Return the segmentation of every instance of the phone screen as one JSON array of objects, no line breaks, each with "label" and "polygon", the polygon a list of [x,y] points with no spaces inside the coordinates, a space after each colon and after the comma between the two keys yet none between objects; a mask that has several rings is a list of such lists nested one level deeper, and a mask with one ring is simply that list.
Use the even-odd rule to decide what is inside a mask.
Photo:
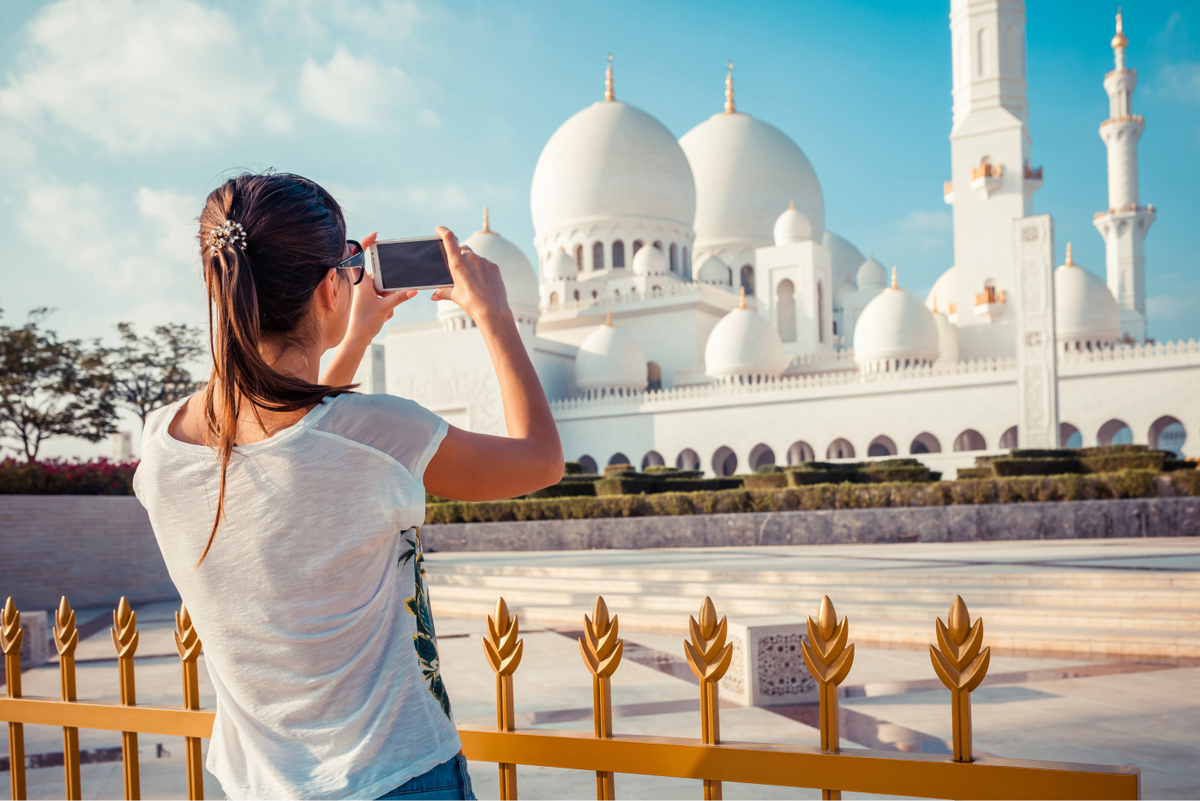
[{"label": "phone screen", "polygon": [[383,242],[376,244],[381,280],[385,291],[418,287],[441,287],[454,285],[446,260],[441,240],[437,238],[404,241]]}]

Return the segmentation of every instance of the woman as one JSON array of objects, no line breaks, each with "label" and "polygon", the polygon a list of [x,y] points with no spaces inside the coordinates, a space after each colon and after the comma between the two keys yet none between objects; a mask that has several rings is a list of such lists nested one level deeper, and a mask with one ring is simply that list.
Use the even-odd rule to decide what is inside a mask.
[{"label": "woman", "polygon": [[[366,348],[399,303],[416,296],[415,290],[379,295],[348,240],[341,210],[332,197],[314,182],[290,174],[246,174],[228,181],[210,194],[200,217],[201,252],[209,302],[213,372],[204,392],[162,409],[148,417],[134,489],[147,509],[166,564],[203,642],[217,707],[207,766],[232,798],[473,798],[461,747],[440,673],[431,615],[421,576],[421,544],[417,530],[425,516],[425,492],[466,501],[516,496],[558,482],[563,468],[561,445],[544,393],[517,332],[498,267],[460,246],[451,231],[439,227],[455,285],[432,296],[459,304],[481,331],[497,373],[509,437],[462,432],[413,402],[392,396],[353,394],[352,380]],[[318,374],[322,353],[336,349],[323,374]]]}]

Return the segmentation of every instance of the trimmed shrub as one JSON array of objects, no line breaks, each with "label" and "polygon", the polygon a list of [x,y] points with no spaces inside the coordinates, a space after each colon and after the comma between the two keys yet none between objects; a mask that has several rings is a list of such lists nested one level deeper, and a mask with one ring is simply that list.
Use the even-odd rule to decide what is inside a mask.
[{"label": "trimmed shrub", "polygon": [[756,470],[756,473],[762,474],[777,473],[783,471],[780,466],[774,464],[760,465]]},{"label": "trimmed shrub", "polygon": [[1026,457],[1021,458],[1001,457],[995,459],[990,463],[994,476],[1003,477],[1047,475],[1055,475],[1087,472],[1078,459],[1073,457],[1048,458]]},{"label": "trimmed shrub", "polygon": [[139,462],[117,463],[103,458],[88,462],[52,459],[29,462],[7,458],[0,462],[0,494],[67,495],[133,495],[132,480]]},{"label": "trimmed shrub", "polygon": [[781,489],[787,487],[789,478],[788,474],[783,472],[762,472],[740,476],[746,489],[752,490],[775,489]]},{"label": "trimmed shrub", "polygon": [[978,466],[974,467],[958,468],[957,473],[957,480],[991,478],[995,477],[995,472],[990,465],[985,466]]},{"label": "trimmed shrub", "polygon": [[612,465],[609,465],[604,468],[604,475],[606,478],[613,475],[634,474],[637,472],[633,465],[627,464],[616,464]]},{"label": "trimmed shrub", "polygon": [[594,497],[596,493],[596,480],[588,481],[563,481],[558,484],[534,491],[527,497],[534,498],[579,497]]},{"label": "trimmed shrub", "polygon": [[1095,473],[1110,472],[1127,469],[1147,469],[1161,471],[1165,460],[1168,455],[1165,451],[1146,451],[1127,453],[1113,453],[1083,456],[1080,461],[1087,471]]},{"label": "trimmed shrub", "polygon": [[564,464],[564,475],[580,475],[584,474],[584,469],[582,463],[575,461],[566,461]]}]

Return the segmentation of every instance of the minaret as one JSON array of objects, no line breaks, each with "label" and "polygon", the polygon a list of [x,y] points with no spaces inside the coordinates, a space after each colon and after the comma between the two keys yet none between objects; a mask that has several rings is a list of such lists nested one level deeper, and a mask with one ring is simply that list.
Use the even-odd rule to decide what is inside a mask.
[{"label": "minaret", "polygon": [[1003,303],[981,303],[987,285],[1013,296],[1015,258],[1012,220],[1032,215],[1032,194],[1041,184],[1041,169],[1030,168],[1031,137],[1029,132],[1025,54],[1025,10],[1023,0],[951,0],[953,126],[951,132],[952,180],[945,185],[945,199],[953,208],[954,255],[958,288],[955,302],[963,360],[1013,356],[1014,338],[998,335],[989,326],[1012,326],[1014,315]]},{"label": "minaret", "polygon": [[1144,238],[1155,219],[1154,205],[1139,206],[1137,144],[1144,128],[1143,118],[1132,113],[1132,95],[1137,83],[1137,72],[1125,67],[1126,37],[1123,32],[1122,15],[1118,12],[1116,19],[1116,33],[1111,43],[1114,53],[1115,68],[1105,76],[1104,87],[1110,99],[1110,117],[1100,125],[1100,135],[1108,149],[1108,209],[1095,215],[1094,224],[1105,241],[1107,283],[1120,308],[1122,335],[1139,343],[1146,339],[1144,263]]}]

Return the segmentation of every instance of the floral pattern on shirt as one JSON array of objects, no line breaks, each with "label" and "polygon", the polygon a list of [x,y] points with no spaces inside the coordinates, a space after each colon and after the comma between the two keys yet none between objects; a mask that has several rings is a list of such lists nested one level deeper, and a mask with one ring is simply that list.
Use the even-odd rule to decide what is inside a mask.
[{"label": "floral pattern on shirt", "polygon": [[416,618],[416,632],[414,636],[414,644],[429,691],[438,702],[446,716],[451,717],[451,704],[440,673],[440,663],[433,620],[428,593],[424,580],[425,575],[424,564],[419,528],[413,527],[414,537],[405,540],[410,547],[401,554],[399,564],[404,565],[413,561],[414,595],[405,600],[406,609]]}]

